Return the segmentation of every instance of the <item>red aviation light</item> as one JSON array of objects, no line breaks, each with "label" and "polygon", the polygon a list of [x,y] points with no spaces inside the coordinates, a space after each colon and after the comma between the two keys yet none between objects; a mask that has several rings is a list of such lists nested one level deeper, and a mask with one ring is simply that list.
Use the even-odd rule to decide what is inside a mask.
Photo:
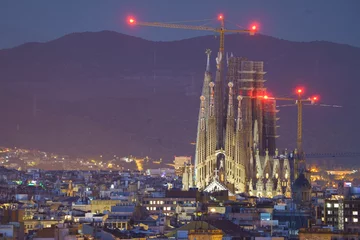
[{"label": "red aviation light", "polygon": [[251,25],[250,28],[250,35],[255,35],[255,34],[258,30],[258,24],[255,23]]},{"label": "red aviation light", "polygon": [[269,98],[266,94],[263,98],[266,100]]},{"label": "red aviation light", "polygon": [[297,94],[302,94],[303,93],[303,89],[299,88],[296,90]]},{"label": "red aviation light", "polygon": [[135,24],[136,21],[135,20],[133,17],[131,17],[128,19],[128,23],[131,24]]},{"label": "red aviation light", "polygon": [[319,97],[318,96],[314,96],[310,98],[311,103],[314,104],[315,102],[319,101]]},{"label": "red aviation light", "polygon": [[223,20],[224,18],[222,14],[221,13],[218,17],[218,20]]}]

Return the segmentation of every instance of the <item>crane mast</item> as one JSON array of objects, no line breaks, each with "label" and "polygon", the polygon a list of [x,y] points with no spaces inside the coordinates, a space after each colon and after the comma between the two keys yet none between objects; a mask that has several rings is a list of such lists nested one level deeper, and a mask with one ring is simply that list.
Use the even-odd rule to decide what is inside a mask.
[{"label": "crane mast", "polygon": [[[299,173],[300,167],[303,168],[305,167],[305,157],[309,155],[304,154],[303,147],[303,107],[304,103],[311,103],[311,106],[312,105],[319,100],[316,96],[309,98],[304,98],[302,97],[303,93],[304,92],[302,88],[298,88],[296,91],[297,95],[297,98],[272,97],[264,96],[259,96],[264,98],[264,100],[270,99],[275,100],[286,101],[290,101],[294,102],[295,100],[295,104],[297,107],[297,155],[294,164],[294,173],[295,179],[296,179]],[[340,107],[342,106],[334,105],[330,105],[320,104],[320,106]]]}]

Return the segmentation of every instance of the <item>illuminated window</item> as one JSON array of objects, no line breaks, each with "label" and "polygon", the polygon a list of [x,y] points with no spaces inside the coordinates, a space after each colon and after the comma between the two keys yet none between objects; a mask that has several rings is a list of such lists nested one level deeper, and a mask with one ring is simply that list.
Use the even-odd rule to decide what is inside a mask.
[{"label": "illuminated window", "polygon": [[358,218],[353,218],[353,222],[356,223],[358,222]]},{"label": "illuminated window", "polygon": [[348,222],[348,218],[345,218],[345,222]]},{"label": "illuminated window", "polygon": [[160,201],[157,201],[157,204],[160,204]]},{"label": "illuminated window", "polygon": [[150,201],[150,204],[153,204],[153,201]]},{"label": "illuminated window", "polygon": [[147,210],[149,210],[149,207],[146,207]]},{"label": "illuminated window", "polygon": [[336,202],[334,205],[334,208],[338,208],[339,206],[338,202],[337,204]]},{"label": "illuminated window", "polygon": [[164,204],[164,201],[160,201],[160,204]]},{"label": "illuminated window", "polygon": [[163,206],[163,210],[166,210],[168,208],[164,207]]},{"label": "illuminated window", "polygon": [[167,207],[167,210],[170,211],[171,209],[171,207]]},{"label": "illuminated window", "polygon": [[332,211],[327,211],[327,215],[328,213],[329,215],[332,214]]},{"label": "illuminated window", "polygon": [[358,211],[354,211],[353,210],[352,215],[358,215]]},{"label": "illuminated window", "polygon": [[327,208],[331,208],[332,206],[332,204],[331,203],[327,203]]}]

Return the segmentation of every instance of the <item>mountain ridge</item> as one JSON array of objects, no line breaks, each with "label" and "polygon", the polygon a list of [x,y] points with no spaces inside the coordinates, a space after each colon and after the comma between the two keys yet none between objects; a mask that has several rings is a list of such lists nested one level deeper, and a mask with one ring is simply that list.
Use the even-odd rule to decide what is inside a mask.
[{"label": "mountain ridge", "polygon": [[[215,70],[215,53],[218,48],[218,39],[211,36],[205,36],[169,42],[155,42],[111,31],[96,32],[73,33],[45,43],[29,43],[13,48],[0,51],[0,101],[8,119],[0,119],[0,145],[27,146],[54,151],[75,152],[92,155],[107,152],[123,155],[131,154],[163,157],[168,163],[173,155],[194,155],[194,147],[189,144],[195,140],[200,91],[206,62],[205,48],[213,49],[211,64]],[[325,41],[303,42],[294,42],[267,36],[227,35],[225,39],[225,47],[236,56],[244,56],[253,61],[264,61],[264,67],[266,82],[270,94],[277,96],[289,96],[298,84],[305,86],[307,96],[313,94],[320,94],[320,98],[326,103],[344,105],[342,109],[304,107],[304,147],[310,152],[355,151],[357,135],[360,129],[356,121],[360,121],[359,107],[354,100],[359,84],[356,80],[360,77],[356,63],[360,61],[360,48],[344,44],[333,43]],[[295,147],[296,119],[296,108],[282,108],[279,114],[280,134],[279,149]],[[36,96],[36,118],[34,114],[34,96]],[[20,124],[20,132],[16,129]]]},{"label": "mountain ridge", "polygon": [[[208,37],[215,36],[213,35],[208,35],[195,37],[191,37],[182,39],[167,41],[155,41],[140,37],[130,35],[119,32],[112,30],[103,30],[101,31],[93,31],[75,32],[69,33],[67,34],[54,39],[42,42],[27,42],[13,47],[0,49],[0,51],[5,50],[10,50],[16,48],[22,47],[23,45],[40,44],[44,44],[56,41],[73,35],[86,34],[109,33],[118,34],[122,36],[135,38],[150,42],[164,43],[165,42],[176,42],[197,38]],[[324,40],[301,41],[294,41],[281,38],[268,35],[264,35],[259,33],[260,36],[265,37],[271,38],[277,40],[285,41],[293,43],[325,43],[347,46],[353,48],[360,49],[360,47],[354,46],[350,44],[344,43],[338,43],[330,41]],[[236,34],[227,34],[227,36],[230,35],[238,35]]]}]

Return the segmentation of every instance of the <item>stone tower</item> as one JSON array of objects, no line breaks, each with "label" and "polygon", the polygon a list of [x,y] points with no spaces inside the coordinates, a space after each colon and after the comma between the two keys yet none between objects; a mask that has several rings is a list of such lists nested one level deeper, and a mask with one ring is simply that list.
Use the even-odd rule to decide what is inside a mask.
[{"label": "stone tower", "polygon": [[[222,82],[221,75],[221,66],[222,56],[219,52],[216,59],[217,67],[215,82],[213,81],[210,71],[210,50],[206,50],[207,58],[207,63],[200,102],[200,107],[197,134],[195,160],[195,186],[201,190],[207,187],[214,178],[214,170],[223,168],[224,182],[232,185],[237,192],[248,192],[254,195],[263,196],[268,196],[284,192],[287,180],[290,176],[288,160],[278,157],[275,143],[276,135],[276,105],[274,100],[265,101],[260,97],[265,95],[263,62],[255,62],[232,56],[228,59],[228,69],[226,82]],[[227,89],[222,89],[224,84]]]}]

